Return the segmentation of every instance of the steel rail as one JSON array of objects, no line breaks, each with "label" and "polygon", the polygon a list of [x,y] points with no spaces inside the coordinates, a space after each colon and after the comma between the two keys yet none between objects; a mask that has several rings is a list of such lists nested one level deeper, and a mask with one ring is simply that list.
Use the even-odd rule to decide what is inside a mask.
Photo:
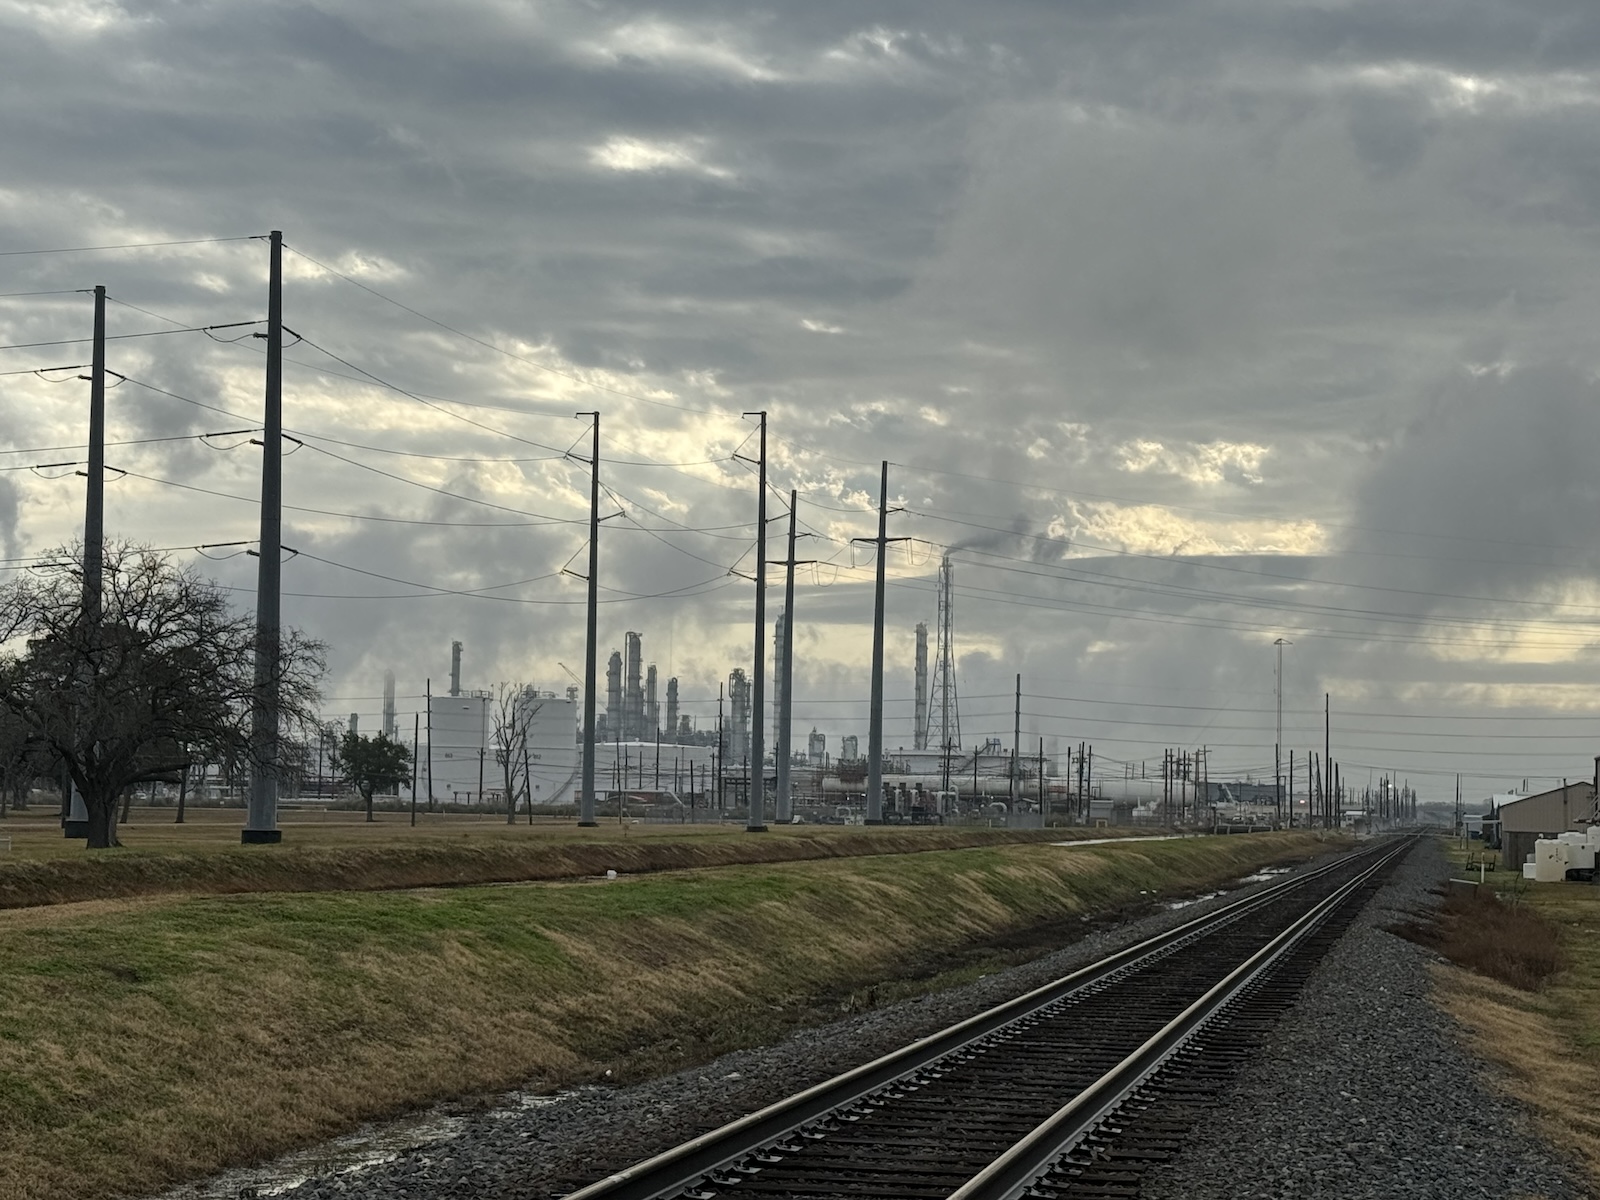
[{"label": "steel rail", "polygon": [[1353,859],[1378,853],[1378,849],[1364,849],[1310,869],[1110,955],[1058,979],[788,1097],[567,1194],[564,1200],[665,1200],[837,1110],[848,1107],[1062,999],[1218,929],[1333,872],[1347,869]]},{"label": "steel rail", "polygon": [[1416,839],[1408,837],[1384,852],[1371,866],[1324,899],[1212,987],[1153,1036],[949,1196],[949,1200],[1021,1200],[1063,1155],[1067,1154],[1228,1007],[1366,885],[1412,847]]}]

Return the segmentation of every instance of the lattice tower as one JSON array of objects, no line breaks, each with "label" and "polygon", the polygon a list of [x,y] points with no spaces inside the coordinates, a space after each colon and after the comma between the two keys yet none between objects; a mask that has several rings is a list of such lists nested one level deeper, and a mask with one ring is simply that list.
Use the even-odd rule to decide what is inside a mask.
[{"label": "lattice tower", "polygon": [[942,772],[943,791],[948,791],[952,759],[960,753],[962,743],[959,726],[959,712],[953,641],[953,565],[949,555],[942,557],[939,574],[937,625],[937,651],[929,707],[929,724],[926,745],[943,751]]}]

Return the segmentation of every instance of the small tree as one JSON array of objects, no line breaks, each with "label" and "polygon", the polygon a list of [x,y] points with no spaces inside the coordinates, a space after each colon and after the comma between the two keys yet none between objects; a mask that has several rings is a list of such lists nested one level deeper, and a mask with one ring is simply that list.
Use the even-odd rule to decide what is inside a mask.
[{"label": "small tree", "polygon": [[[96,619],[85,610],[81,547],[58,551],[49,565],[0,586],[0,702],[65,769],[88,807],[89,848],[116,846],[116,800],[125,789],[144,781],[173,778],[195,756],[253,767],[250,708],[254,685],[254,620],[233,611],[220,587],[160,554],[124,543],[107,543],[103,557],[100,610]],[[275,680],[283,720],[288,727],[313,718],[323,661],[322,645],[287,629],[282,633]]]},{"label": "small tree", "polygon": [[378,791],[387,792],[410,780],[411,751],[403,744],[389,739],[382,731],[371,737],[347,730],[337,743],[334,760],[334,769],[340,779],[356,789],[364,800],[367,822],[373,822],[373,796]]},{"label": "small tree", "polygon": [[26,807],[30,790],[35,780],[50,773],[55,764],[47,748],[33,732],[13,714],[0,707],[0,818],[6,817],[8,808],[17,811]]}]

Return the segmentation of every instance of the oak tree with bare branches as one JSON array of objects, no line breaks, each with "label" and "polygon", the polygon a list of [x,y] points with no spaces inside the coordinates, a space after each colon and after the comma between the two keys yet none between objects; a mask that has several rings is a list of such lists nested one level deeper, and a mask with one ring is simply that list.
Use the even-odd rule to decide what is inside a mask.
[{"label": "oak tree with bare branches", "polygon": [[[37,571],[0,586],[0,707],[14,716],[69,772],[88,808],[89,848],[116,846],[116,800],[124,789],[144,781],[172,778],[196,758],[252,768],[249,706],[254,682],[254,621],[232,610],[222,588],[166,556],[128,543],[105,545],[99,619],[85,615],[81,548],[62,549]],[[324,658],[322,645],[291,629],[283,633],[276,681],[286,726],[314,719]]]}]

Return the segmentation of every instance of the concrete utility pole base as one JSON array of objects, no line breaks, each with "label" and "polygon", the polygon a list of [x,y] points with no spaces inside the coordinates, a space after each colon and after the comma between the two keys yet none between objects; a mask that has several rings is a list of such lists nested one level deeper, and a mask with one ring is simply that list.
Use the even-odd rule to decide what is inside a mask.
[{"label": "concrete utility pole base", "polygon": [[282,840],[282,831],[276,829],[266,830],[244,829],[241,833],[241,844],[279,844]]},{"label": "concrete utility pole base", "polygon": [[598,828],[600,822],[596,821],[579,821],[577,828]]},{"label": "concrete utility pole base", "polygon": [[756,833],[768,832],[768,827],[765,825],[747,825],[745,831]]},{"label": "concrete utility pole base", "polygon": [[864,820],[863,824],[869,826],[883,826],[886,822],[882,819],[873,819],[869,818]]},{"label": "concrete utility pole base", "polygon": [[64,837],[68,839],[86,839],[89,835],[89,822],[84,820],[68,820],[63,822]]}]

